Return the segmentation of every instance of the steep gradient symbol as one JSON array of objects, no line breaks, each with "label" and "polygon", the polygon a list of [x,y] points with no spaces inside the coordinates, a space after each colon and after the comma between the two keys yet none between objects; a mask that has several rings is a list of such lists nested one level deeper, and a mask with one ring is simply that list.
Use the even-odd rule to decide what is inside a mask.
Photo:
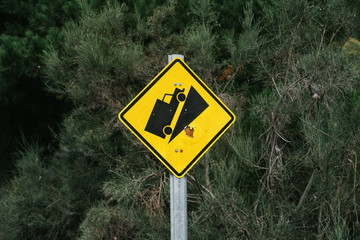
[{"label": "steep gradient symbol", "polygon": [[193,121],[209,106],[206,102],[193,87],[191,87],[187,99],[184,104],[183,108],[181,112],[178,120],[176,124],[173,132],[169,141],[169,143],[188,125]]},{"label": "steep gradient symbol", "polygon": [[[181,89],[176,88],[173,94],[165,94],[162,100],[157,99],[157,100],[151,114],[146,126],[145,130],[162,138],[165,138],[166,135],[171,135],[169,143],[188,125],[193,121],[209,106],[207,103],[191,85],[191,87],[187,97],[184,93],[185,89],[179,90]],[[171,128],[170,125],[172,121],[179,104],[179,102],[185,101],[185,102],[178,119],[174,129]],[[168,95],[172,96],[169,104],[164,101],[164,97]]]}]

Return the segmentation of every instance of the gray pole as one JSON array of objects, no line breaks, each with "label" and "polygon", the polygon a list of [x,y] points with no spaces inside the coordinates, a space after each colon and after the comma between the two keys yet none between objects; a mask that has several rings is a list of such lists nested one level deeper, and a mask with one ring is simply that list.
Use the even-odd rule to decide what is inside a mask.
[{"label": "gray pole", "polygon": [[[181,178],[177,178],[174,174],[170,173],[170,210],[171,236],[171,240],[188,240],[187,227],[187,179],[186,175]],[[168,56],[168,60],[169,64],[176,56],[184,60],[184,55],[173,54]]]}]

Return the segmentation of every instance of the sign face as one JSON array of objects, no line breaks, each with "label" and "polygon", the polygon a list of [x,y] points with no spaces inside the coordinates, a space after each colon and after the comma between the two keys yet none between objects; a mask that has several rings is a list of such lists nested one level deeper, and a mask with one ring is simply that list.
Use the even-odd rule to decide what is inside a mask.
[{"label": "sign face", "polygon": [[180,58],[175,58],[119,113],[119,118],[145,145],[176,177],[180,178],[184,176],[190,169],[201,157],[229,127],[235,120],[235,116],[220,100]]}]

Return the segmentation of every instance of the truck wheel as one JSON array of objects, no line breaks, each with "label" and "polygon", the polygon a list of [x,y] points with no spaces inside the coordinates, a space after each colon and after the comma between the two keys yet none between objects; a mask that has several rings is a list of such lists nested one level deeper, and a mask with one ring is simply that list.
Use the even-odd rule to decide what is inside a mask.
[{"label": "truck wheel", "polygon": [[187,96],[183,93],[181,92],[177,94],[177,99],[180,103],[181,102],[185,101],[186,97]]},{"label": "truck wheel", "polygon": [[164,134],[166,135],[170,135],[172,132],[172,128],[168,125],[164,127],[163,130]]}]

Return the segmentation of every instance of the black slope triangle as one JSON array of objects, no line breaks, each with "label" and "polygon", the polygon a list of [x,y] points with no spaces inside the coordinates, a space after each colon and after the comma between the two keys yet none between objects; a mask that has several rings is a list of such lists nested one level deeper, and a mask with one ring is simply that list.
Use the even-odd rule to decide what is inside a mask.
[{"label": "black slope triangle", "polygon": [[191,87],[181,112],[178,120],[171,136],[169,143],[188,125],[194,120],[209,106],[207,103],[193,87]]}]

